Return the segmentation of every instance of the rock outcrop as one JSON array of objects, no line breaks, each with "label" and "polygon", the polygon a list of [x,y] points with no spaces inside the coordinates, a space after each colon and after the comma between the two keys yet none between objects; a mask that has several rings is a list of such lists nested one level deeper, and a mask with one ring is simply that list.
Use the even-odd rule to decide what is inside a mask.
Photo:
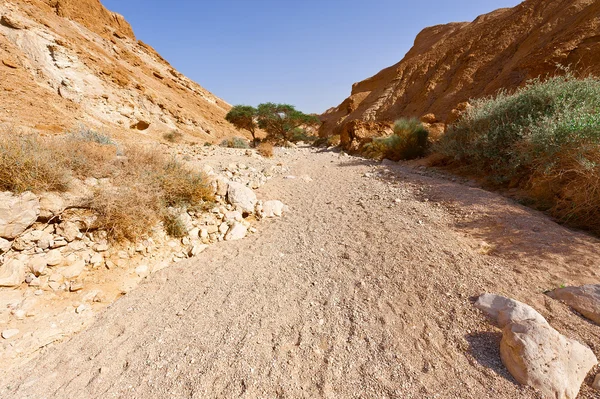
[{"label": "rock outcrop", "polygon": [[122,16],[106,10],[98,0],[7,0],[0,5],[0,124],[45,132],[62,132],[82,125],[114,134],[142,134],[155,139],[172,130],[184,131],[200,140],[213,141],[239,133],[223,119],[231,106],[177,71],[150,46],[136,39],[131,27]]},{"label": "rock outcrop", "polygon": [[572,339],[565,337],[549,325],[545,318],[531,307],[518,301],[497,295],[489,294],[484,294],[477,301],[475,305],[493,320],[498,327],[502,328],[502,339],[500,345],[500,352],[502,361],[511,374],[519,383],[533,387],[540,391],[544,397],[560,399],[576,399],[581,386],[589,371],[597,364],[597,360],[593,352],[587,347]]},{"label": "rock outcrop", "polygon": [[511,89],[523,84],[529,79],[557,72],[557,64],[571,67],[575,72],[600,74],[600,2],[585,0],[527,0],[512,9],[501,9],[479,17],[470,23],[454,23],[426,28],[417,37],[413,47],[399,63],[383,70],[371,78],[353,85],[351,96],[340,105],[325,112],[322,116],[324,123],[319,133],[322,137],[338,134],[343,135],[362,123],[389,122],[399,117],[419,117],[431,113],[443,123],[457,105],[470,99],[493,94],[502,88]]}]

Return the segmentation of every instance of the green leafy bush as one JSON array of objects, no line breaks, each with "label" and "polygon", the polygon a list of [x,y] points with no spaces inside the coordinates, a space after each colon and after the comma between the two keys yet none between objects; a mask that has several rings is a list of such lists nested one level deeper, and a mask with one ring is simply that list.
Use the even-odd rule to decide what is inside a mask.
[{"label": "green leafy bush", "polygon": [[513,94],[503,91],[494,97],[474,101],[473,105],[438,143],[437,150],[459,164],[469,165],[486,174],[493,183],[528,189],[538,206],[548,209],[556,216],[571,223],[600,231],[600,79],[592,77],[577,79],[567,72],[566,76],[533,80]]},{"label": "green leafy bush", "polygon": [[394,134],[386,137],[376,138],[371,142],[366,144],[362,150],[363,155],[369,158],[378,159],[389,159],[394,161],[414,159],[423,156],[427,150],[429,133],[419,120],[413,118],[409,119],[400,119],[396,121],[394,128]]}]

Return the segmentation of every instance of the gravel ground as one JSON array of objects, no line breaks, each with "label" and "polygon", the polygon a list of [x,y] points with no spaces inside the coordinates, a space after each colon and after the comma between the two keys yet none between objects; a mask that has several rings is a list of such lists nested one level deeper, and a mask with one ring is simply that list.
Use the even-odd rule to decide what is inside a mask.
[{"label": "gravel ground", "polygon": [[[380,166],[360,159],[309,149],[296,149],[278,155],[295,178],[278,176],[257,192],[262,199],[282,199],[292,210],[281,219],[261,222],[258,234],[241,241],[214,245],[198,257],[159,272],[105,310],[91,327],[65,342],[42,351],[36,359],[1,376],[0,398],[318,398],[540,398],[533,390],[517,385],[498,358],[500,333],[472,305],[473,298],[484,292],[501,293],[534,306],[559,331],[588,345],[600,356],[600,328],[542,293],[563,284],[600,283],[598,239],[561,227],[545,216],[492,193],[433,176],[430,172],[399,165]],[[579,398],[599,398],[589,386],[592,372]]]}]

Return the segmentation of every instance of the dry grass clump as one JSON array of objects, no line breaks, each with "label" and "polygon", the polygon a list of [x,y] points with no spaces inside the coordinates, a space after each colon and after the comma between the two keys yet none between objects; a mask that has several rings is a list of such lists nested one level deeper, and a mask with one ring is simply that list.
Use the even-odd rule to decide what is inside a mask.
[{"label": "dry grass clump", "polygon": [[177,130],[173,130],[164,134],[163,133],[163,138],[167,141],[171,143],[175,143],[179,142],[183,138],[183,134],[179,131]]},{"label": "dry grass clump", "polygon": [[364,145],[362,152],[367,158],[379,159],[387,159],[395,161],[415,159],[423,156],[427,150],[429,143],[428,144],[429,133],[418,119],[413,118],[409,119],[401,119],[397,120],[394,126],[394,133],[390,136],[372,139],[373,141]]},{"label": "dry grass clump", "polygon": [[486,175],[492,183],[502,186],[519,187],[528,191],[535,205],[570,224],[600,232],[600,78],[575,79],[568,71],[566,75],[545,80],[535,79],[513,94],[501,92],[496,96],[475,101],[472,109],[468,110],[438,143],[437,149],[455,163],[475,168]]},{"label": "dry grass clump", "polygon": [[107,231],[113,240],[120,241],[125,239],[133,241],[143,235],[148,234],[158,221],[162,219],[169,234],[179,235],[173,227],[169,208],[174,207],[183,210],[214,199],[209,180],[203,173],[190,170],[173,158],[166,156],[154,149],[147,149],[139,147],[126,147],[126,157],[119,175],[111,188],[100,187],[95,193],[90,206],[99,216],[97,227]]},{"label": "dry grass clump", "polygon": [[56,155],[46,144],[43,140],[36,136],[32,135],[21,136],[8,130],[1,130],[0,135],[0,190],[20,193],[26,191],[40,192],[45,191],[55,191],[62,192],[68,190],[70,178],[70,171],[60,163],[56,161]]},{"label": "dry grass clump", "polygon": [[257,146],[257,150],[260,155],[264,157],[269,158],[273,157],[274,153],[274,147],[272,143],[268,142],[263,142]]}]

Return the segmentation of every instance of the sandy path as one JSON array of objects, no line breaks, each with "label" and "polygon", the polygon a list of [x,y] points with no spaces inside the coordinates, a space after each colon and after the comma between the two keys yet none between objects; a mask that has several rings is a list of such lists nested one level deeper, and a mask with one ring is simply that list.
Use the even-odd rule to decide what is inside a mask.
[{"label": "sandy path", "polygon": [[[498,352],[499,333],[472,306],[470,298],[483,292],[499,292],[531,304],[562,332],[585,343],[600,356],[600,329],[544,295],[543,291],[564,284],[598,283],[600,279],[598,241],[585,235],[562,228],[544,216],[494,194],[441,179],[422,176],[403,166],[393,166],[395,177],[364,177],[382,168],[357,159],[305,149],[292,151],[285,161],[297,179],[276,178],[258,192],[262,198],[280,198],[292,208],[282,220],[262,222],[259,234],[239,242],[214,245],[199,257],[159,272],[106,310],[91,328],[40,355],[38,359],[2,378],[0,398],[317,398],[538,398],[533,391],[517,386],[502,366]],[[580,398],[598,397],[586,384]]]}]

